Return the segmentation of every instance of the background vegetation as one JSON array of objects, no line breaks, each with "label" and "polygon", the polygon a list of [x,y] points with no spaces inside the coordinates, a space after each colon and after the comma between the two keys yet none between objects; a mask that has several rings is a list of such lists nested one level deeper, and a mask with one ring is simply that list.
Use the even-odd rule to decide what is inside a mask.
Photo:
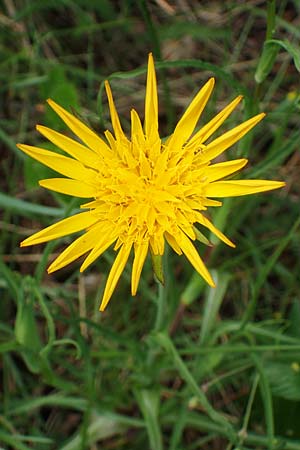
[{"label": "background vegetation", "polygon": [[[299,279],[300,267],[299,206],[300,202],[299,39],[299,1],[233,1],[159,0],[154,1],[62,0],[3,0],[0,16],[1,176],[0,342],[1,362],[0,449],[78,450],[83,449],[153,450],[234,449],[300,449],[300,334]],[[110,79],[124,128],[129,130],[130,109],[134,107],[143,116],[146,59],[149,51],[153,51],[157,63],[160,100],[160,132],[167,136],[187,104],[210,75],[216,76],[216,87],[203,120],[211,117],[235,96],[242,93],[245,101],[222,128],[222,132],[260,111],[267,112],[267,118],[226,155],[249,157],[250,163],[243,176],[284,180],[287,188],[272,193],[234,199],[212,213],[214,222],[238,245],[234,250],[215,240],[213,249],[198,247],[218,282],[217,290],[208,289],[184,259],[169,253],[164,291],[153,280],[151,265],[147,260],[137,298],[129,295],[129,268],[125,273],[105,314],[98,313],[99,300],[113,256],[110,251],[86,273],[80,276],[77,263],[49,277],[45,270],[50,261],[71,239],[20,250],[20,240],[78,208],[79,201],[38,188],[37,180],[52,175],[51,171],[21,154],[14,145],[19,142],[51,148],[34,129],[37,122],[67,133],[66,127],[46,106],[45,100],[50,97],[71,110],[100,133],[110,127],[107,103],[103,95],[103,80]],[[164,302],[162,311],[157,308],[158,302]]]}]

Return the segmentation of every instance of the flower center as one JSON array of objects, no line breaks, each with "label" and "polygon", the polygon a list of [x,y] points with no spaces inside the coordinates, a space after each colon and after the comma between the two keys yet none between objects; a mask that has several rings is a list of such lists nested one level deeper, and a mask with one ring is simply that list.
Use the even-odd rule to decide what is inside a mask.
[{"label": "flower center", "polygon": [[[163,238],[164,232],[174,233],[174,228],[180,227],[186,231],[189,236],[194,237],[192,229],[193,225],[197,220],[197,214],[204,209],[202,192],[203,182],[203,173],[199,170],[197,174],[193,169],[193,155],[189,160],[172,155],[168,147],[162,146],[158,152],[145,151],[146,142],[135,145],[129,141],[119,143],[117,151],[119,158],[114,158],[102,168],[99,167],[99,175],[97,179],[98,191],[95,200],[90,205],[99,218],[107,220],[118,229],[119,238],[124,242],[130,239],[137,242],[159,235]],[[185,152],[183,148],[179,154]]]}]

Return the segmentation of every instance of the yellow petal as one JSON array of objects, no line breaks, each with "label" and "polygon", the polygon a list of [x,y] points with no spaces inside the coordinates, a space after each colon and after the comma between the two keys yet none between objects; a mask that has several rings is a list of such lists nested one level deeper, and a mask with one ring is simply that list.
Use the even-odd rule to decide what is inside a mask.
[{"label": "yellow petal", "polygon": [[205,188],[205,192],[207,196],[218,197],[223,197],[240,196],[252,194],[272,190],[277,189],[282,187],[286,184],[284,182],[263,180],[239,180],[235,181],[218,181],[210,184]]},{"label": "yellow petal", "polygon": [[99,236],[103,227],[102,222],[101,224],[94,226],[85,233],[70,244],[52,263],[47,270],[48,274],[58,270],[74,261],[84,254],[91,250],[95,245]]},{"label": "yellow petal", "polygon": [[109,105],[111,120],[116,139],[119,140],[127,139],[122,129],[118,115],[118,114],[115,107],[113,98],[109,83],[106,79],[105,83],[105,87]]},{"label": "yellow petal", "polygon": [[133,108],[131,111],[131,139],[132,141],[136,140],[140,144],[144,144],[145,140],[145,138],[141,122],[139,117],[137,113]]},{"label": "yellow petal", "polygon": [[243,97],[239,96],[235,99],[221,111],[211,120],[198,131],[191,139],[188,144],[188,148],[190,146],[194,148],[198,147],[210,137],[223,123],[236,107]]},{"label": "yellow petal", "polygon": [[145,179],[151,179],[152,177],[152,172],[151,165],[149,160],[146,156],[141,150],[140,152],[139,159],[139,163],[137,169],[139,170],[140,176],[141,177]]},{"label": "yellow petal", "polygon": [[110,225],[109,229],[104,231],[105,230],[101,230],[101,235],[98,235],[96,241],[95,239],[94,247],[87,257],[84,261],[80,268],[80,272],[82,272],[91,264],[106,250],[111,246],[116,239],[117,237],[116,227],[111,225]]},{"label": "yellow petal", "polygon": [[213,141],[206,146],[202,153],[199,153],[199,158],[202,163],[208,162],[216,157],[230,147],[239,140],[255,126],[259,122],[265,117],[265,113],[260,113],[229,131],[224,134]]},{"label": "yellow petal", "polygon": [[197,222],[209,229],[211,232],[215,234],[218,238],[224,242],[229,246],[234,248],[235,246],[235,244],[230,240],[219,230],[202,214],[200,213],[198,214],[197,215]]},{"label": "yellow petal", "polygon": [[34,234],[23,241],[22,241],[20,245],[21,247],[26,246],[39,244],[45,242],[85,229],[94,224],[99,219],[88,210],[87,212],[80,213],[62,220]]},{"label": "yellow petal", "polygon": [[207,177],[207,181],[212,182],[216,180],[218,180],[230,175],[244,167],[247,164],[248,160],[246,159],[239,159],[232,161],[228,161],[208,166],[205,170],[205,177]]},{"label": "yellow petal", "polygon": [[153,172],[153,176],[158,178],[160,176],[164,175],[164,172],[167,172],[169,155],[169,148],[167,147],[163,149],[163,150],[159,155],[156,162]]},{"label": "yellow petal", "polygon": [[176,213],[177,220],[177,224],[180,228],[190,239],[194,240],[197,238],[196,237],[192,224],[186,216],[185,214],[180,212],[180,210],[179,209]]},{"label": "yellow petal", "polygon": [[162,256],[164,252],[164,248],[165,242],[163,234],[159,233],[155,233],[157,234],[151,235],[150,239],[150,243],[151,251],[152,251],[154,255],[160,255]]},{"label": "yellow petal", "polygon": [[111,152],[109,148],[106,144],[101,138],[82,122],[59,105],[49,98],[47,101],[51,107],[74,133],[77,136],[91,149],[103,157],[110,158]]},{"label": "yellow petal", "polygon": [[123,271],[129,256],[132,247],[132,243],[125,243],[121,248],[114,262],[109,274],[105,288],[102,300],[100,307],[100,311],[104,311],[105,308],[110,299],[112,294],[121,275]]},{"label": "yellow petal", "polygon": [[41,134],[58,147],[84,164],[95,169],[97,169],[99,162],[99,156],[92,151],[87,147],[80,144],[72,139],[46,127],[37,124],[36,128]]},{"label": "yellow petal", "polygon": [[168,146],[172,151],[176,153],[190,137],[198,121],[201,114],[204,109],[213,89],[214,85],[214,78],[211,78],[202,88],[198,93],[189,106],[178,123],[175,129],[173,134],[168,142]]},{"label": "yellow petal", "polygon": [[94,171],[83,166],[83,164],[78,161],[68,157],[40,148],[22,144],[17,144],[17,147],[25,153],[43,164],[60,173],[65,176],[79,180],[87,181],[95,179],[95,171]]},{"label": "yellow petal", "polygon": [[193,266],[196,270],[204,279],[210,286],[215,287],[214,282],[210,274],[194,246],[189,239],[185,234],[181,232],[176,239],[182,251]]},{"label": "yellow petal", "polygon": [[173,235],[167,232],[166,231],[164,235],[168,243],[171,247],[178,255],[182,255],[182,251],[175,238]]},{"label": "yellow petal", "polygon": [[90,198],[95,196],[97,192],[96,188],[81,181],[69,179],[59,178],[53,178],[51,179],[39,180],[39,185],[43,187],[57,192],[76,197],[83,198]]},{"label": "yellow petal", "polygon": [[131,287],[131,291],[133,296],[136,295],[142,269],[148,252],[149,241],[143,241],[140,243],[136,243],[134,246],[134,254],[135,254],[132,268]]},{"label": "yellow petal", "polygon": [[115,152],[116,155],[117,154],[119,154],[118,149],[119,145],[118,147],[117,142],[112,133],[108,130],[107,129],[104,133],[105,136],[107,140],[112,151],[112,155],[109,161],[110,162],[111,162]]},{"label": "yellow petal", "polygon": [[[223,203],[219,201],[206,198],[201,201],[204,203],[202,203],[204,207],[208,207],[206,206],[213,207],[218,207],[222,206]],[[206,209],[208,208],[203,208]]]},{"label": "yellow petal", "polygon": [[149,141],[152,143],[159,138],[158,131],[158,104],[157,85],[156,76],[153,57],[151,52],[148,59],[147,81],[146,85],[145,104],[145,114],[144,127],[145,133]]}]

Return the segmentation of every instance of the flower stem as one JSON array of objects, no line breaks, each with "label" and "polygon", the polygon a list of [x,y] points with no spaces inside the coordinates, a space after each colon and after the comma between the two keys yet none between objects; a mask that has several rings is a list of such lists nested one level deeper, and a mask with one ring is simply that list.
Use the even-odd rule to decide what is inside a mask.
[{"label": "flower stem", "polygon": [[273,36],[275,31],[276,21],[276,4],[275,0],[268,0],[267,7],[267,25],[266,36],[266,40],[271,39],[272,39]]},{"label": "flower stem", "polygon": [[158,282],[158,296],[157,307],[157,311],[154,329],[156,331],[160,331],[163,329],[164,317],[165,316],[164,311],[165,302],[166,294],[165,286]]},{"label": "flower stem", "polygon": [[169,249],[170,248],[166,247],[164,255],[162,257],[162,261],[163,271],[166,275],[164,278],[164,283],[157,281],[158,287],[157,310],[155,323],[154,327],[154,331],[162,331],[166,324],[165,316],[166,302],[168,294],[168,257]]}]

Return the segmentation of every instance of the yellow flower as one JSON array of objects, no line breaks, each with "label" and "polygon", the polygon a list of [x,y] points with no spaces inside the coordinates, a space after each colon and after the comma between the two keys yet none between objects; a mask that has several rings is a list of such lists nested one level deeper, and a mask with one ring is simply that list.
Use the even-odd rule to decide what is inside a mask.
[{"label": "yellow flower", "polygon": [[53,178],[40,181],[40,185],[54,191],[82,198],[93,198],[81,206],[85,211],[58,222],[24,240],[21,246],[38,244],[84,230],[83,234],[72,242],[52,263],[48,269],[49,273],[56,271],[83,255],[89,253],[80,267],[81,273],[106,250],[113,245],[118,252],[109,274],[99,310],[104,310],[111,297],[132,250],[134,250],[131,284],[132,295],[136,294],[143,265],[149,249],[153,255],[163,255],[166,241],[180,256],[182,252],[209,285],[214,286],[213,280],[192,242],[205,239],[196,225],[205,227],[230,246],[234,247],[233,243],[211,223],[204,213],[208,207],[221,206],[221,202],[211,198],[247,195],[283,187],[283,182],[261,180],[227,181],[222,180],[247,165],[246,158],[212,164],[211,161],[239,140],[264,117],[264,113],[259,114],[206,144],[211,135],[219,128],[242,99],[240,95],[193,135],[195,127],[213,89],[214,79],[210,79],[198,93],[179,121],[172,135],[163,143],[158,132],[158,103],[156,78],[153,58],[150,53],[148,64],[144,127],[135,109],[131,111],[131,139],[124,134],[115,107],[109,83],[105,83],[114,135],[109,131],[105,132],[106,142],[79,120],[52,100],[47,102],[79,139],[81,143],[39,124],[36,129],[50,141],[69,155],[69,157],[40,148],[19,144],[19,149],[68,178]]}]

